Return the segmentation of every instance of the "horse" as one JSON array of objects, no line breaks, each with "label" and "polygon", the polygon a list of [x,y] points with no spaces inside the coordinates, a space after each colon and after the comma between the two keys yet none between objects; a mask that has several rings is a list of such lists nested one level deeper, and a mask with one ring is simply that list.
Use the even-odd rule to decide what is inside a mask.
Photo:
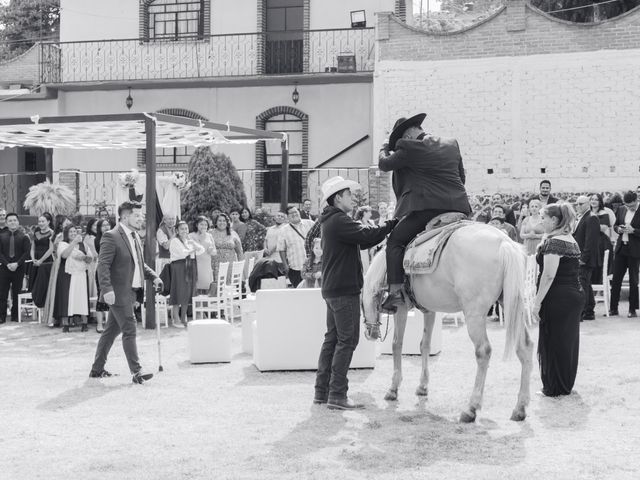
[{"label": "horse", "polygon": [[[526,325],[526,305],[524,299],[525,264],[526,256],[521,246],[495,227],[479,223],[467,223],[453,232],[442,252],[439,263],[433,272],[428,274],[409,274],[408,278],[416,305],[424,314],[424,331],[421,343],[422,367],[420,382],[415,395],[427,397],[429,376],[428,365],[431,338],[436,312],[453,313],[463,311],[469,336],[474,345],[477,364],[476,378],[468,406],[460,415],[460,421],[464,423],[474,422],[482,404],[485,381],[492,350],[486,332],[486,317],[492,305],[501,300],[504,307],[504,320],[506,331],[505,359],[509,358],[514,348],[521,365],[521,382],[516,405],[511,416],[512,421],[523,421],[526,416],[526,408],[530,400],[530,389],[529,385],[532,366],[533,343]],[[364,279],[362,305],[366,328],[365,335],[370,341],[380,337],[380,307],[386,287],[386,260],[383,248],[374,258]],[[402,379],[401,359],[402,345],[408,312],[411,307],[408,303],[399,307],[394,317],[395,324],[392,350],[394,365],[394,371],[390,388],[384,400],[397,401],[398,389]]]}]

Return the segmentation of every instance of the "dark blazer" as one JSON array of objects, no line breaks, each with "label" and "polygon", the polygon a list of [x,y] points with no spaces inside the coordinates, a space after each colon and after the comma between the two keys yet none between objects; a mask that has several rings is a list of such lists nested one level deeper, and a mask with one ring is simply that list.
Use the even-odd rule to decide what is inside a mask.
[{"label": "dark blazer", "polygon": [[587,211],[581,218],[577,225],[573,235],[581,251],[580,264],[590,268],[598,268],[599,260],[600,223],[598,217]]},{"label": "dark blazer", "polygon": [[[100,288],[100,301],[104,301],[104,293],[115,292],[115,306],[132,306],[136,300],[136,295],[132,287],[135,267],[134,258],[135,253],[132,249],[125,232],[121,226],[117,226],[102,236],[98,260],[97,271]],[[156,273],[146,264],[142,263],[143,274],[145,279],[156,278]]]},{"label": "dark blazer", "polygon": [[[636,258],[640,258],[640,208],[638,208],[632,218],[631,225],[635,230],[633,233],[629,234],[629,240],[628,245],[630,256]],[[614,250],[615,254],[619,252],[622,246],[622,238],[623,234],[619,229],[620,227],[625,225],[625,217],[628,210],[626,206],[622,205],[616,210],[616,221],[614,225],[614,229],[619,235]]]},{"label": "dark blazer", "polygon": [[391,153],[383,149],[380,153],[378,167],[383,171],[394,171],[392,182],[397,201],[395,215],[398,219],[411,212],[429,209],[439,209],[470,214],[471,210],[465,188],[465,173],[458,143],[455,139],[448,139],[427,135],[421,140],[398,140],[395,152]]},{"label": "dark blazer", "polygon": [[[548,199],[547,204],[551,204],[556,203],[560,200],[558,198],[554,197],[550,194]],[[535,199],[540,200],[540,195],[535,195],[531,197],[530,198],[529,200]]]}]

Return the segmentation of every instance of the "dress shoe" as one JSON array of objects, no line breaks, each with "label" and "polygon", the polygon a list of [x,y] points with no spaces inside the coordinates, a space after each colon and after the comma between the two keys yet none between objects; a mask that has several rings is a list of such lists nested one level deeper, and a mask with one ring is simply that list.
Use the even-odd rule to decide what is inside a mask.
[{"label": "dress shoe", "polygon": [[70,330],[68,325],[64,325],[62,328],[62,332],[65,333],[69,333]]},{"label": "dress shoe", "polygon": [[346,410],[363,409],[365,405],[353,402],[350,398],[344,398],[342,399],[329,399],[327,405],[328,409],[342,410]]},{"label": "dress shoe", "polygon": [[383,313],[393,314],[397,312],[397,307],[404,304],[404,296],[401,288],[396,291],[387,295],[380,308]]},{"label": "dress shoe", "polygon": [[636,318],[637,316],[637,315],[635,310],[630,310],[627,316],[629,318]]},{"label": "dress shoe", "polygon": [[132,382],[138,384],[142,384],[154,377],[152,373],[142,373],[142,371],[140,371],[135,374],[134,374],[132,378]]},{"label": "dress shoe", "polygon": [[582,320],[595,320],[595,315],[593,314],[586,314],[582,316]]},{"label": "dress shoe", "polygon": [[11,317],[11,321],[13,322],[17,322],[19,321],[17,317]]},{"label": "dress shoe", "polygon": [[101,378],[110,377],[115,376],[109,372],[105,370],[103,370],[100,372],[98,372],[91,370],[89,376],[91,378]]},{"label": "dress shoe", "polygon": [[609,316],[619,316],[619,314],[618,310],[609,310]]},{"label": "dress shoe", "polygon": [[82,324],[81,328],[81,332],[87,332],[88,330],[88,325],[86,324]]}]

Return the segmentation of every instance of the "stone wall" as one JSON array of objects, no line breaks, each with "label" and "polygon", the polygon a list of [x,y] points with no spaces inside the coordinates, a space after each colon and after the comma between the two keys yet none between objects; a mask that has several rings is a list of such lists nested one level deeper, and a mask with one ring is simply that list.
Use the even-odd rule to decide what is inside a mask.
[{"label": "stone wall", "polygon": [[40,46],[37,44],[21,55],[4,62],[0,62],[0,83],[5,84],[9,84],[13,83],[18,84],[29,85],[36,84],[39,79],[39,70]]},{"label": "stone wall", "polygon": [[541,177],[551,179],[555,189],[569,191],[626,189],[637,187],[640,167],[640,94],[640,9],[596,25],[579,25],[557,20],[527,6],[522,1],[513,1],[484,23],[458,33],[429,34],[415,30],[388,13],[378,15],[378,54],[374,79],[374,152],[388,134],[396,118],[421,111],[429,113],[424,125],[426,130],[442,136],[452,136],[459,140],[467,172],[468,190],[474,192],[535,190]]}]

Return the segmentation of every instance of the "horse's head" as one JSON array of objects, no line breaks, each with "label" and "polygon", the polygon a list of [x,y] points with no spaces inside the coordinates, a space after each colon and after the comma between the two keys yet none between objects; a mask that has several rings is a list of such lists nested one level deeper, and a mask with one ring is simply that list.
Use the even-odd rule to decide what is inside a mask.
[{"label": "horse's head", "polygon": [[365,337],[370,340],[377,340],[380,336],[380,325],[379,318],[380,310],[386,286],[386,259],[383,249],[373,259],[365,276],[361,300],[362,311],[365,321]]}]

